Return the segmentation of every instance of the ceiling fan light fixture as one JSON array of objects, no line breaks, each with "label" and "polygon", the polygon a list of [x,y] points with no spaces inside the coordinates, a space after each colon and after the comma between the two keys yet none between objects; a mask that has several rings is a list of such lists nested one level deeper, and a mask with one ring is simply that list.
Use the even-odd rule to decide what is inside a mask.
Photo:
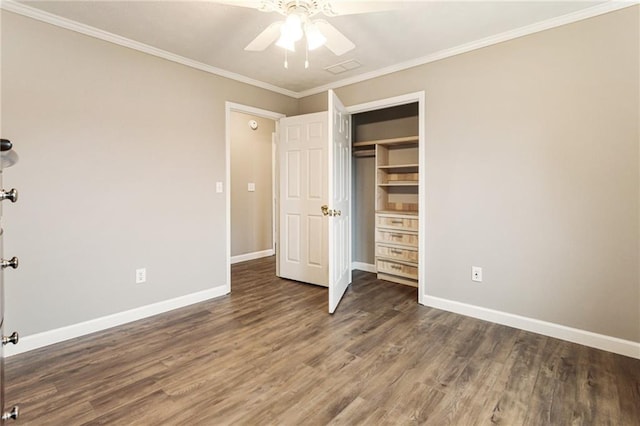
[{"label": "ceiling fan light fixture", "polygon": [[277,46],[283,48],[288,51],[295,52],[295,41],[292,40],[287,37],[283,34],[281,34],[281,35],[277,42],[276,43]]},{"label": "ceiling fan light fixture", "polygon": [[327,40],[326,38],[317,27],[316,25],[311,22],[306,22],[304,27],[308,50],[313,50],[325,44]]},{"label": "ceiling fan light fixture", "polygon": [[300,15],[296,13],[291,13],[293,14],[288,15],[284,24],[281,28],[281,35],[289,39],[294,43],[302,39],[303,35],[302,23],[302,19]]}]

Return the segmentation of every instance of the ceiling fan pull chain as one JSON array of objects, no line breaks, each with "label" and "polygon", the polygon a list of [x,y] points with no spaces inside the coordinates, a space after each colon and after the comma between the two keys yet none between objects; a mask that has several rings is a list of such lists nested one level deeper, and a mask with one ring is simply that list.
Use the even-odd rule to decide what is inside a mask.
[{"label": "ceiling fan pull chain", "polygon": [[309,53],[308,47],[306,43],[305,44],[305,69],[308,69],[309,67],[308,53]]},{"label": "ceiling fan pull chain", "polygon": [[284,51],[285,56],[284,63],[284,68],[287,69],[288,69],[288,63],[287,52],[288,52],[286,48]]}]

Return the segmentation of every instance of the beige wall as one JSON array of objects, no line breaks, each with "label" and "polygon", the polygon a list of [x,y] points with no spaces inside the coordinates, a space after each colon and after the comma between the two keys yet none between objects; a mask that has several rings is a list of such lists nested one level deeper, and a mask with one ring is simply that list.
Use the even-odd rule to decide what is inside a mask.
[{"label": "beige wall", "polygon": [[[640,342],[639,211],[639,6],[629,8],[335,90],[346,106],[422,90],[426,93],[426,284],[429,295]],[[300,101],[301,113],[323,108],[321,95]],[[483,266],[484,282],[478,285],[470,280],[471,265]]]},{"label": "beige wall", "polygon": [[[314,95],[309,96],[299,99],[299,113],[302,114],[312,113],[324,111],[327,111],[328,107],[328,100],[327,93],[325,92]],[[339,93],[341,89],[334,90]],[[373,100],[377,100],[377,96],[376,98]]]},{"label": "beige wall", "polygon": [[[275,120],[232,111],[231,118],[231,255],[234,256],[268,250],[273,248],[272,158],[272,135],[275,130]],[[258,129],[252,130],[248,124],[250,120],[255,120],[258,124]],[[255,183],[255,192],[248,192],[248,183]]]},{"label": "beige wall", "polygon": [[[225,100],[288,114],[296,114],[296,100],[3,11],[2,23],[2,137],[11,139],[20,155],[21,163],[3,173],[5,187],[17,187],[22,194],[19,202],[4,209],[5,253],[20,256],[21,266],[5,280],[7,328],[29,335],[208,289],[226,285],[225,194],[215,193],[215,181],[225,181]],[[135,268],[147,267],[147,284],[134,284]]]}]

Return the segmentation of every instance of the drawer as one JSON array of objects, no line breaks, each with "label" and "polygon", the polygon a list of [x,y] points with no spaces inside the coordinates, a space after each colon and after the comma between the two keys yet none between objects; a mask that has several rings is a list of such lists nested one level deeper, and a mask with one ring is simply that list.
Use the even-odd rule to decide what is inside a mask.
[{"label": "drawer", "polygon": [[413,247],[418,247],[418,234],[416,233],[404,232],[388,230],[381,229],[377,229],[376,234],[376,242],[398,244]]},{"label": "drawer", "polygon": [[381,244],[376,244],[376,256],[381,257],[409,262],[418,262],[418,251],[412,249],[389,246]]},{"label": "drawer", "polygon": [[381,259],[377,259],[377,269],[378,273],[382,273],[404,277],[418,280],[418,270],[417,266],[413,266],[405,264],[399,263],[393,261]]},{"label": "drawer", "polygon": [[384,228],[399,229],[413,231],[418,231],[418,217],[408,217],[390,216],[378,214],[376,218],[376,223],[378,227]]}]

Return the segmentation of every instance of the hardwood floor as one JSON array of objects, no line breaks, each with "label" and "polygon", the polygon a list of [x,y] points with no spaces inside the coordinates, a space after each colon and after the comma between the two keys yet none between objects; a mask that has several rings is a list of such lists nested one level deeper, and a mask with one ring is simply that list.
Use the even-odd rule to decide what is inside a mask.
[{"label": "hardwood floor", "polygon": [[417,289],[376,280],[373,274],[355,271],[354,282],[334,315],[327,314],[327,289],[275,278],[273,257],[234,265],[232,272],[232,294],[98,333],[6,359],[7,405],[19,403],[22,411],[16,424],[53,425],[107,424],[122,425],[208,425],[241,424],[321,425],[325,424],[534,425],[638,425],[640,417],[640,361],[543,336],[417,305]]}]

